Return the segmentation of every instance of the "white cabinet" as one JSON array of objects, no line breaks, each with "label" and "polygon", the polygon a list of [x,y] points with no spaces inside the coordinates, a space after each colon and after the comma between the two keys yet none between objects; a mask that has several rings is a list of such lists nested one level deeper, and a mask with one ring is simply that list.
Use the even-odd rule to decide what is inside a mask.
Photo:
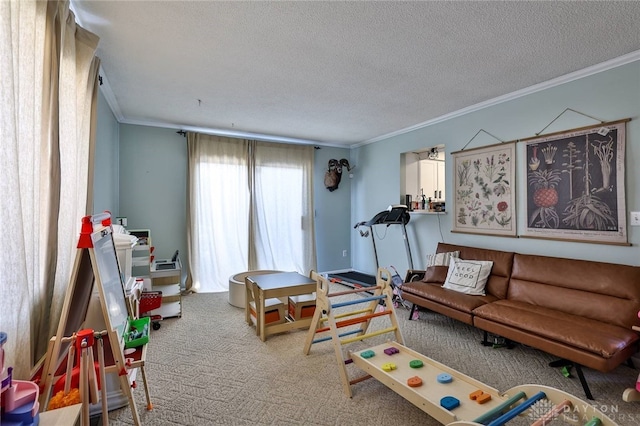
[{"label": "white cabinet", "polygon": [[413,209],[421,210],[420,202],[422,199],[422,193],[427,201],[430,197],[432,202],[437,203],[433,208],[439,213],[444,206],[446,196],[445,191],[445,156],[443,144],[436,147],[415,151],[402,153],[401,158],[401,189],[400,204],[409,204],[409,199],[411,200]]},{"label": "white cabinet", "polygon": [[420,162],[419,171],[420,187],[423,191],[428,200],[429,196],[434,201],[445,201],[445,165],[444,161],[434,160],[421,160]]}]

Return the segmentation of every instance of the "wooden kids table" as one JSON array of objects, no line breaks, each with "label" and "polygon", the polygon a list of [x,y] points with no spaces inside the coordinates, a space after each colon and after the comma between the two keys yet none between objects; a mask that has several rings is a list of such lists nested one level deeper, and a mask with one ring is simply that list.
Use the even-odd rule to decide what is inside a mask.
[{"label": "wooden kids table", "polygon": [[256,327],[261,340],[265,341],[267,336],[278,333],[294,329],[307,328],[310,326],[312,318],[310,317],[298,320],[287,319],[285,323],[269,325],[265,320],[265,300],[272,298],[279,298],[304,294],[309,294],[315,292],[317,288],[317,282],[309,277],[295,272],[285,272],[263,275],[259,275],[249,276],[245,278],[246,287],[245,310],[245,315],[247,323],[251,326],[250,302],[254,301],[256,308]]}]

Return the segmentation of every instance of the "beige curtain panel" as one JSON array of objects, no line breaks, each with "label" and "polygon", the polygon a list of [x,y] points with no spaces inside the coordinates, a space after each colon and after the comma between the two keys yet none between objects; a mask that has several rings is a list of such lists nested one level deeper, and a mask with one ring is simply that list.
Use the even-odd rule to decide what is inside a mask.
[{"label": "beige curtain panel", "polygon": [[48,341],[57,325],[75,254],[75,248],[81,217],[87,214],[89,197],[90,155],[93,151],[99,59],[94,56],[98,41],[97,36],[77,26],[67,1],[43,1],[23,0],[19,2],[0,2],[0,65],[3,77],[0,81],[0,118],[3,130],[3,155],[0,160],[3,176],[0,186],[5,196],[0,214],[0,221],[7,235],[0,241],[0,250],[8,255],[0,284],[0,299],[9,309],[0,309],[0,324],[9,337],[5,348],[7,360],[13,365],[16,378],[30,378],[33,367],[45,354]]}]

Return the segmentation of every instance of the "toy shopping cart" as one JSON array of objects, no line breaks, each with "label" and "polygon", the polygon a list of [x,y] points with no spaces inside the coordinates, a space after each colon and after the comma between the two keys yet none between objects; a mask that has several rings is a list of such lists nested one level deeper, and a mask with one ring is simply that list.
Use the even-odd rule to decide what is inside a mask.
[{"label": "toy shopping cart", "polygon": [[139,317],[143,317],[148,316],[151,320],[153,329],[158,330],[162,325],[158,322],[162,320],[162,315],[152,315],[151,312],[152,310],[160,308],[162,303],[162,291],[143,291],[139,300],[139,307],[138,305],[139,313]]}]

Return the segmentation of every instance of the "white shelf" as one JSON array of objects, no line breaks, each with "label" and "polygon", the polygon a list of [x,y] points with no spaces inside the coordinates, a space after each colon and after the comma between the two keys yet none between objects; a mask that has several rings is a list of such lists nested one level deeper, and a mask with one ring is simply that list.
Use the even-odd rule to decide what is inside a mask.
[{"label": "white shelf", "polygon": [[163,285],[156,285],[152,286],[152,291],[161,291],[162,293],[163,298],[170,296],[174,296],[182,294],[181,293],[180,283],[176,282],[175,284]]},{"label": "white shelf", "polygon": [[181,302],[178,301],[174,302],[167,302],[169,303],[164,302],[160,308],[150,311],[150,315],[159,315],[165,318],[180,317],[182,316]]},{"label": "white shelf", "polygon": [[434,212],[419,210],[409,211],[410,214],[425,215],[441,215],[449,213],[447,212],[449,211],[439,212]]},{"label": "white shelf", "polygon": [[[178,277],[177,281],[180,282],[181,272],[181,261],[178,257],[175,262],[169,259],[163,259],[155,260],[151,262],[150,269],[151,278],[170,277]],[[165,264],[168,263],[173,263],[175,268],[165,269],[158,269],[157,266],[159,264]]]},{"label": "white shelf", "polygon": [[[180,259],[178,258],[174,261],[167,259],[159,259],[155,260],[151,263],[150,272],[152,287],[153,291],[162,291],[162,307],[152,311],[152,314],[160,314],[163,318],[172,317],[181,317],[182,313],[181,300],[181,271],[182,267]],[[158,269],[157,264],[173,263],[174,268],[166,269]]]}]

